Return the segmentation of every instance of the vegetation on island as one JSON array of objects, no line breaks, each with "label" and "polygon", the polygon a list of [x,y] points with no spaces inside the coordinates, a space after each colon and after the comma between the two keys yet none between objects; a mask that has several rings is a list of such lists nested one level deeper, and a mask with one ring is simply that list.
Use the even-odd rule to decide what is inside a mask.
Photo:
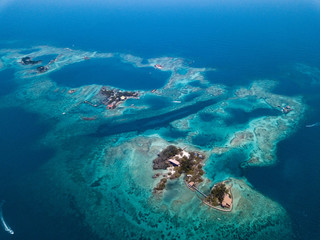
[{"label": "vegetation on island", "polygon": [[[41,64],[42,62],[42,60],[39,60],[35,61],[31,59],[33,58],[26,56],[28,57],[23,57],[21,60],[21,64],[24,65],[32,65]],[[36,68],[36,72],[39,73],[43,73],[47,71],[48,71],[48,67],[46,66],[40,66]]]},{"label": "vegetation on island", "polygon": [[154,170],[161,169],[167,169],[170,165],[168,161],[171,157],[173,157],[182,151],[182,149],[180,148],[178,148],[172,145],[169,145],[169,146],[159,153],[157,158],[153,160],[153,168]]},{"label": "vegetation on island", "polygon": [[[160,181],[154,189],[156,191],[160,191],[164,189],[166,185],[168,179],[172,180],[178,178],[183,174],[185,175],[185,182],[194,182],[196,185],[203,181],[202,176],[205,173],[202,169],[203,166],[202,163],[205,158],[202,154],[195,152],[187,152],[180,148],[170,145],[161,152],[159,153],[157,158],[153,160],[153,170],[162,169],[169,169],[169,171]],[[160,175],[154,175],[155,178]],[[174,159],[175,163],[171,161]]]},{"label": "vegetation on island", "polygon": [[30,57],[23,57],[21,60],[21,64],[26,65],[33,65],[42,63],[42,60],[35,61],[31,59],[33,58]]},{"label": "vegetation on island", "polygon": [[37,67],[37,73],[43,73],[47,71],[48,71],[49,68],[45,66],[41,66]]},{"label": "vegetation on island", "polygon": [[102,104],[107,105],[108,105],[109,108],[114,108],[121,102],[123,102],[129,98],[135,98],[139,97],[139,93],[138,92],[128,91],[121,91],[117,89],[107,89],[106,87],[102,87],[100,90],[99,94],[102,99]]},{"label": "vegetation on island", "polygon": [[224,182],[222,182],[217,184],[212,188],[210,193],[206,199],[207,200],[205,201],[214,206],[223,206],[223,202],[225,198],[225,195],[227,195],[231,198],[230,188],[229,190]]},{"label": "vegetation on island", "polygon": [[167,181],[167,178],[162,178],[155,188],[153,189],[156,191],[160,191],[164,189],[166,185]]}]

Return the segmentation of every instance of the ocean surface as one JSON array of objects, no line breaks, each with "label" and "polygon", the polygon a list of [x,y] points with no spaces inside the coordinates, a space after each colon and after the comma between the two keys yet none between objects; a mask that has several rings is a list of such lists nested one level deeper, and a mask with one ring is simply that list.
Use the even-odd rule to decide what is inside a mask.
[{"label": "ocean surface", "polygon": [[167,72],[156,72],[156,69],[150,67],[142,69],[138,69],[129,64],[124,64],[119,61],[115,61],[114,59],[107,60],[103,59],[104,60],[95,60],[74,64],[52,74],[51,75],[52,79],[59,84],[71,87],[79,87],[84,85],[95,84],[108,85],[127,90],[150,90],[162,87],[170,76]]},{"label": "ocean surface", "polygon": [[[294,232],[298,239],[320,239],[320,209],[318,205],[320,198],[320,147],[320,126],[306,129],[305,125],[320,122],[320,84],[311,85],[307,75],[296,72],[293,67],[297,62],[320,68],[320,8],[315,1],[305,2],[301,1],[263,2],[245,1],[241,4],[231,1],[205,2],[199,5],[192,1],[186,3],[179,1],[172,5],[167,1],[151,4],[140,1],[136,4],[92,1],[95,4],[72,4],[57,0],[54,4],[35,1],[12,1],[0,6],[0,48],[14,48],[46,45],[102,52],[127,53],[146,58],[169,56],[185,58],[192,67],[210,67],[218,69],[205,75],[209,82],[223,84],[228,87],[246,86],[256,79],[272,79],[278,82],[277,93],[292,96],[301,94],[308,107],[305,115],[294,134],[279,143],[277,151],[278,162],[273,166],[239,169],[243,158],[240,152],[231,153],[230,157],[238,160],[216,165],[227,176],[246,177],[254,189],[282,205],[292,221]],[[43,165],[58,156],[55,149],[44,146],[41,140],[59,124],[59,119],[50,119],[20,107],[0,107],[0,200],[4,199],[3,212],[6,221],[15,232],[13,236],[0,229],[0,239],[21,239],[26,240],[47,239],[100,239],[84,222],[81,213],[58,211],[59,198],[51,210],[40,198],[43,188],[39,187],[38,195],[27,194],[29,186],[34,193],[37,183],[47,182],[47,172],[39,173]],[[94,84],[103,84],[130,90],[150,90],[162,87],[170,76],[167,72],[158,72],[152,68],[137,69],[125,64],[119,68],[117,61],[108,64],[94,61],[70,65],[48,75],[59,85],[73,87]],[[100,138],[128,132],[138,134],[148,131],[158,133],[161,137],[171,140],[184,137],[186,133],[172,128],[171,122],[195,113],[216,102],[208,100],[177,110],[124,123],[111,121],[102,124],[88,137],[83,136],[70,143],[70,149],[82,148],[73,159],[66,159],[67,164],[77,164],[76,157],[83,159],[90,155],[89,150]],[[260,116],[276,116],[280,111],[260,108],[248,113],[240,109],[230,108],[226,110],[230,115],[226,122],[227,126],[238,126]],[[0,71],[0,99],[14,92],[18,83],[14,81],[14,70]],[[223,140],[217,136],[206,134],[193,137],[192,143],[200,148],[210,148]],[[154,110],[158,111],[173,104],[165,98],[156,100],[150,97],[144,100]],[[213,121],[218,116],[202,113],[198,116],[205,122]],[[24,184],[25,179],[30,179],[31,186]],[[168,194],[163,201],[171,202]],[[111,229],[107,239],[113,239]],[[191,101],[193,97],[189,95],[185,101]],[[45,190],[42,195],[47,195],[50,190]]]}]

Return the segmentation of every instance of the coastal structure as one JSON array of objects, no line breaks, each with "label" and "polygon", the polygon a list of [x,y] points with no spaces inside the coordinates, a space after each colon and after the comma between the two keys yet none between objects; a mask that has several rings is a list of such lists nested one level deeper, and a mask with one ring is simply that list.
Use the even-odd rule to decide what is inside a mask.
[{"label": "coastal structure", "polygon": [[137,99],[139,98],[139,94],[138,92],[130,91],[122,91],[118,89],[106,87],[102,87],[99,92],[96,98],[100,103],[106,105],[107,107],[107,109],[113,109],[117,107],[120,104],[126,101],[126,100],[134,98]]},{"label": "coastal structure", "polygon": [[230,208],[231,208],[232,204],[232,199],[229,194],[225,193],[224,196],[223,200],[221,204],[221,206],[225,208],[225,207]]},{"label": "coastal structure", "polygon": [[163,66],[159,64],[155,64],[154,66],[155,68],[160,70],[163,69]]},{"label": "coastal structure", "polygon": [[180,166],[180,162],[174,159],[169,159],[168,161],[174,166]]}]

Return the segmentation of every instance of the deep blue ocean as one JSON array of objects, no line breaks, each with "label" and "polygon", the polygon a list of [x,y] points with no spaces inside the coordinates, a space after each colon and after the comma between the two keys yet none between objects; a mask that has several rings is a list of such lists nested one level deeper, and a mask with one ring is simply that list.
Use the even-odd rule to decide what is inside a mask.
[{"label": "deep blue ocean", "polygon": [[[257,190],[281,204],[288,212],[293,222],[296,235],[301,239],[320,239],[320,209],[318,205],[320,198],[320,137],[320,127],[304,128],[305,125],[320,121],[320,85],[314,86],[312,90],[307,87],[300,87],[295,81],[290,82],[295,73],[287,74],[295,63],[303,63],[320,68],[320,7],[316,3],[297,1],[279,3],[275,1],[255,3],[249,0],[239,4],[232,1],[198,4],[193,1],[186,3],[178,0],[175,4],[156,2],[145,4],[141,0],[134,4],[128,2],[116,3],[102,3],[98,2],[78,4],[66,3],[58,0],[53,3],[37,1],[14,1],[0,8],[0,48],[7,47],[17,48],[41,44],[104,52],[122,52],[144,57],[174,56],[186,58],[192,62],[191,66],[206,67],[214,67],[219,70],[206,75],[210,82],[224,84],[228,86],[247,85],[255,79],[273,79],[279,81],[280,85],[276,92],[288,95],[302,94],[309,107],[307,114],[297,132],[279,144],[277,152],[279,162],[273,167],[246,169],[243,173]],[[16,235],[10,236],[0,228],[0,239],[21,239],[25,240],[46,239],[87,239],[91,232],[86,232],[86,228],[79,228],[77,218],[69,219],[63,224],[57,224],[64,221],[57,213],[54,217],[40,215],[41,210],[20,198],[14,187],[19,185],[22,178],[32,173],[55,154],[54,150],[41,147],[40,140],[56,122],[42,121],[39,115],[17,108],[0,108],[0,200],[5,199],[4,215],[13,228],[18,230]],[[12,92],[15,88],[13,72],[7,70],[0,73],[0,97]],[[58,82],[67,86],[77,87],[73,70],[66,68],[51,77],[59,79],[59,74],[70,74],[69,82]],[[153,77],[153,83],[148,85],[141,81],[141,89],[157,88],[163,85],[166,75]],[[237,119],[238,123],[248,122],[251,116],[241,114],[241,118]],[[102,77],[103,72],[97,70],[85,72],[89,78],[92,73]],[[120,69],[122,79],[133,74],[130,68],[127,72]],[[154,69],[147,70],[134,77],[142,79]],[[132,89],[125,80],[115,87]],[[158,126],[156,122],[143,125],[146,130]],[[102,125],[97,135],[108,135]],[[177,119],[185,116],[183,112],[177,112]],[[101,83],[91,80],[80,84]],[[119,125],[117,131],[129,131]],[[313,201],[303,201],[312,194]],[[258,109],[253,118],[260,114]],[[56,226],[65,228],[57,230]],[[270,111],[270,115],[276,114]]]},{"label": "deep blue ocean", "polygon": [[[59,84],[71,87],[80,87],[87,84],[96,84],[107,85],[128,90],[150,90],[163,87],[170,76],[167,72],[160,72],[153,68],[149,67],[138,69],[127,63],[125,64],[120,64],[120,60],[116,62],[114,59],[104,60],[94,60],[86,62],[83,62],[71,65],[51,74],[52,79]],[[104,73],[106,72],[110,73],[106,76]],[[147,82],[146,79],[150,79]]]}]

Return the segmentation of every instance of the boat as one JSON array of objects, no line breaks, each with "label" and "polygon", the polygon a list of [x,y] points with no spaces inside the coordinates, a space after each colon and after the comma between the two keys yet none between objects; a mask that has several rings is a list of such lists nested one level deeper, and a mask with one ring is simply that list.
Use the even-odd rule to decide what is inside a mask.
[{"label": "boat", "polygon": [[154,69],[155,68],[160,70],[163,69],[163,66],[159,64],[154,65]]},{"label": "boat", "polygon": [[74,93],[75,92],[77,91],[75,89],[71,89],[67,92],[70,94]]}]

